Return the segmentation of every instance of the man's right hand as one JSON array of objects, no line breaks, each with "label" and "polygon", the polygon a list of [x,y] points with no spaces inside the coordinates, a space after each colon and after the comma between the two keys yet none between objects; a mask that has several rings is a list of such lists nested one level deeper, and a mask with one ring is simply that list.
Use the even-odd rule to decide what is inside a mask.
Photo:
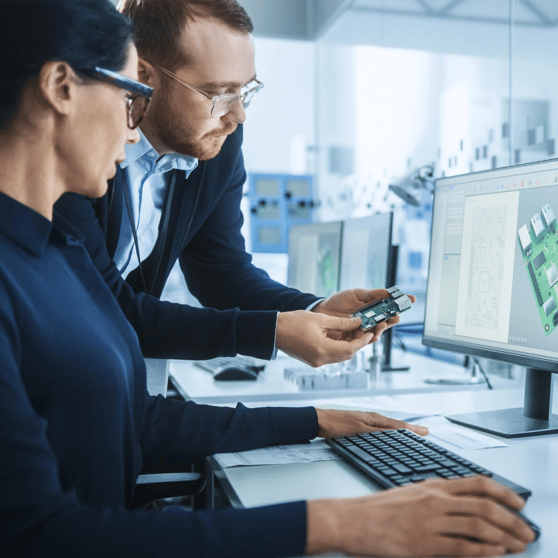
[{"label": "man's right hand", "polygon": [[453,480],[430,480],[407,487],[391,489],[361,498],[311,501],[307,503],[307,537],[306,554],[311,555],[331,551],[341,551],[349,555],[362,556],[495,556],[520,552],[535,538],[532,531],[513,511],[523,508],[524,500],[509,489],[485,477],[479,476]]},{"label": "man's right hand", "polygon": [[377,341],[384,328],[374,332],[365,332],[360,329],[361,318],[346,318],[336,317],[309,311],[299,310],[288,312],[282,312],[278,314],[276,333],[276,347],[288,354],[314,367],[340,362],[350,359],[356,352],[372,341]]}]

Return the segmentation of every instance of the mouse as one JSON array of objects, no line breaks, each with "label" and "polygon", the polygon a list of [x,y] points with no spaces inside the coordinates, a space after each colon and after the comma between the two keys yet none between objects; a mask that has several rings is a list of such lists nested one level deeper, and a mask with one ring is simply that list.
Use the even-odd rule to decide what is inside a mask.
[{"label": "mouse", "polygon": [[228,381],[245,380],[249,380],[253,381],[257,379],[257,373],[249,369],[227,364],[216,368],[213,374],[213,379],[217,381]]}]

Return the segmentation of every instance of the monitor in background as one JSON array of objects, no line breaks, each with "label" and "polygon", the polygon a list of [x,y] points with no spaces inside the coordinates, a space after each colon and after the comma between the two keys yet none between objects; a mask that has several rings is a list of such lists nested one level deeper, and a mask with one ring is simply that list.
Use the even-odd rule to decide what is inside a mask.
[{"label": "monitor in background", "polygon": [[361,218],[348,219],[344,221],[341,259],[340,290],[355,288],[356,286],[369,289],[388,287],[389,276],[390,254],[392,231],[392,212],[383,214],[377,214]]},{"label": "monitor in background", "polygon": [[289,229],[288,258],[288,276],[287,285],[303,292],[313,293],[317,296],[326,298],[339,291],[339,275],[342,221],[315,223],[300,225],[291,225]]},{"label": "monitor in background", "polygon": [[[392,233],[393,213],[386,213],[345,220],[343,224],[343,229],[341,253],[340,290],[350,289],[357,287],[368,289],[387,288],[396,285],[397,247],[392,246]],[[381,364],[382,371],[401,371],[408,370],[409,366],[397,365],[392,362],[391,351],[393,330],[389,329],[382,335],[383,347],[383,360]]]},{"label": "monitor in background", "polygon": [[558,432],[558,417],[551,414],[552,373],[558,373],[558,241],[555,213],[558,209],[558,160],[553,160],[440,179],[436,182],[434,198],[432,231],[423,341],[424,345],[507,362],[526,367],[524,408],[446,417],[454,422],[506,437],[517,437]]}]

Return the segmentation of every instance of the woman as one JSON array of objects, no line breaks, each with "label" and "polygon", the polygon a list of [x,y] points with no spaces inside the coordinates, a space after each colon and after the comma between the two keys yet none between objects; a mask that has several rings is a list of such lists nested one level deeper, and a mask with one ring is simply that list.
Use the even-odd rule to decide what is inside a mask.
[{"label": "woman", "polygon": [[[123,556],[283,556],[329,550],[366,553],[402,553],[410,543],[401,540],[400,528],[427,519],[420,549],[413,538],[414,549],[443,553],[450,539],[430,531],[440,517],[458,512],[462,494],[468,495],[468,516],[478,516],[476,525],[488,523],[479,510],[491,509],[490,527],[479,544],[465,541],[477,533],[453,520],[463,536],[461,554],[518,551],[533,537],[527,527],[503,506],[519,509],[522,501],[512,493],[488,481],[463,480],[381,493],[381,497],[333,502],[297,502],[253,510],[192,514],[176,508],[164,513],[131,512],[127,509],[142,462],[159,458],[180,459],[334,434],[342,425],[347,433],[365,414],[303,409],[218,409],[146,396],[144,364],[137,338],[105,284],[92,265],[78,232],[52,212],[54,203],[66,191],[94,197],[102,196],[117,164],[124,159],[124,145],[139,140],[136,128],[147,108],[151,89],[135,81],[137,58],[128,24],[106,0],[0,0],[0,223],[0,556]],[[366,430],[388,427],[412,426],[382,418],[364,425]],[[444,500],[443,510],[420,507],[424,495]],[[363,536],[373,524],[382,526],[381,536]],[[332,539],[344,521],[351,527],[339,540]],[[386,523],[395,508],[397,517],[390,531]],[[488,504],[481,496],[500,502]]]}]

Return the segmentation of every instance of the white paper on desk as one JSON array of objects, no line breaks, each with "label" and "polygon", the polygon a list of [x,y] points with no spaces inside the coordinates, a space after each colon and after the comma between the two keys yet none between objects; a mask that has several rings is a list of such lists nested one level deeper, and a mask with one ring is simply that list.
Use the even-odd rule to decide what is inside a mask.
[{"label": "white paper on desk", "polygon": [[439,412],[426,409],[416,408],[410,408],[397,402],[388,396],[361,396],[359,397],[335,398],[275,401],[261,402],[245,402],[244,405],[255,408],[256,407],[272,406],[283,407],[303,407],[310,406],[325,409],[352,410],[375,412],[379,413],[390,418],[407,421],[439,414]]},{"label": "white paper on desk", "polygon": [[428,427],[430,432],[427,439],[451,451],[461,450],[480,449],[500,447],[507,447],[507,444],[468,428],[454,424],[450,422],[442,416],[436,416],[411,422],[420,422],[421,425]]},{"label": "white paper on desk", "polygon": [[213,456],[222,468],[252,465],[268,465],[298,463],[320,461],[327,461],[342,458],[328,447],[324,440],[318,440],[310,443],[276,446],[263,448],[241,452],[217,454]]},{"label": "white paper on desk", "polygon": [[314,402],[314,406],[325,409],[356,410],[360,411],[377,412],[387,417],[405,421],[420,419],[438,414],[439,412],[421,408],[412,408],[398,402],[387,396],[371,396],[367,397],[362,397],[331,399]]}]

